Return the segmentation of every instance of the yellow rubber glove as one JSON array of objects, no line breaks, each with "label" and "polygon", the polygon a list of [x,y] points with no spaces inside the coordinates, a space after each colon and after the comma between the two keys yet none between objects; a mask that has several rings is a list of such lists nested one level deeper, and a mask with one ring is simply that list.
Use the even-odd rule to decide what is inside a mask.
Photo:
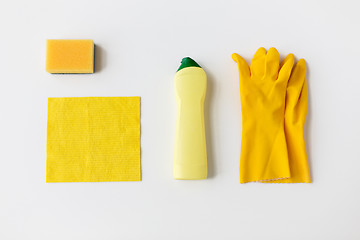
[{"label": "yellow rubber glove", "polygon": [[304,59],[300,59],[296,65],[292,73],[288,84],[286,96],[285,119],[285,132],[287,144],[291,178],[274,181],[280,183],[310,183],[311,181],[306,151],[306,147],[304,139],[304,127],[307,111],[307,88],[305,75],[306,73],[306,63]]},{"label": "yellow rubber glove", "polygon": [[240,89],[242,112],[242,119],[243,123],[242,130],[241,157],[240,166],[240,182],[243,183],[257,181],[264,182],[287,178],[291,177],[284,127],[285,98],[287,85],[294,62],[294,56],[290,53],[280,70],[279,57],[279,53],[275,48],[271,48],[267,53],[264,48],[260,48],[255,54],[251,63],[250,69],[244,59],[237,54],[232,55],[233,59],[238,63],[240,83]]}]

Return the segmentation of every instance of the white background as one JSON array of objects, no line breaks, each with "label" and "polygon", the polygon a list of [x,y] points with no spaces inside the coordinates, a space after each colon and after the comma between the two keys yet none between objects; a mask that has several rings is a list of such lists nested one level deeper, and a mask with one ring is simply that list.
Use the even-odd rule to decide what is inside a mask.
[{"label": "white background", "polygon": [[[1,43],[0,60],[0,239],[78,239],[182,239],[360,239],[360,177],[360,129],[359,28],[360,18],[358,1],[273,0],[253,1],[183,1],[156,0],[149,1],[65,0],[2,1],[0,8]],[[260,46],[278,48],[282,58],[291,51],[298,58],[306,58],[308,69],[309,108],[305,132],[313,184],[240,184],[238,172],[241,136],[241,116],[237,66],[230,57],[233,52],[240,53],[248,62]],[[142,182],[45,184],[46,155],[47,98],[67,96],[141,96],[141,124]],[[206,122],[209,171],[209,179],[202,181],[177,181],[172,179],[172,168],[176,105],[173,86],[173,76],[184,56],[192,56],[208,73],[208,90],[206,100]],[[45,71],[46,39],[84,39],[93,39],[96,44],[96,73],[84,75],[51,75]]]}]

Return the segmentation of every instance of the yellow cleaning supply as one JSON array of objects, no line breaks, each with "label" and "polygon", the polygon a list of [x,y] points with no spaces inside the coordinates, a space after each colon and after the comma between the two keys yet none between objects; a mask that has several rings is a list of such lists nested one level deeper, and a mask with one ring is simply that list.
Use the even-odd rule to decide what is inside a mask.
[{"label": "yellow cleaning supply", "polygon": [[206,144],[204,118],[204,101],[206,92],[207,80],[205,71],[191,58],[184,58],[174,78],[177,106],[177,118],[174,157],[173,175],[175,179],[192,180],[207,178],[207,163]]},{"label": "yellow cleaning supply", "polygon": [[46,175],[46,182],[91,182],[114,181],[141,181],[140,158],[140,97],[71,97],[69,98],[48,98],[47,154]]},{"label": "yellow cleaning supply", "polygon": [[46,71],[50,73],[94,73],[94,44],[93,40],[47,40],[46,67]]},{"label": "yellow cleaning supply", "polygon": [[286,88],[294,61],[294,57],[291,53],[287,58],[280,70],[279,57],[279,53],[275,48],[271,48],[267,53],[264,48],[260,48],[255,54],[251,63],[250,69],[244,59],[237,54],[232,55],[233,59],[238,63],[239,71],[242,118],[242,141],[241,145],[240,178],[241,183],[260,181],[265,182],[292,177],[291,176],[284,127],[284,119]]},{"label": "yellow cleaning supply", "polygon": [[306,147],[304,139],[304,126],[307,113],[307,88],[305,75],[306,73],[306,63],[304,59],[298,60],[298,62],[292,72],[287,88],[285,114],[285,134],[287,143],[289,163],[290,167],[291,176],[290,178],[274,181],[280,183],[310,183],[311,181],[306,151]]}]

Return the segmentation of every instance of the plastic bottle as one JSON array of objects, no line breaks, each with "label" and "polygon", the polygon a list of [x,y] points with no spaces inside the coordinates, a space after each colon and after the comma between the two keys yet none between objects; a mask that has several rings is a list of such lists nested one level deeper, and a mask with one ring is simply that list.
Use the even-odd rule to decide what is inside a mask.
[{"label": "plastic bottle", "polygon": [[174,157],[174,163],[173,174],[175,179],[192,180],[207,178],[207,162],[206,143],[204,117],[204,102],[206,93],[207,81],[206,72],[192,59],[188,57],[182,59],[181,66],[180,66],[174,78],[177,104],[177,118]]}]

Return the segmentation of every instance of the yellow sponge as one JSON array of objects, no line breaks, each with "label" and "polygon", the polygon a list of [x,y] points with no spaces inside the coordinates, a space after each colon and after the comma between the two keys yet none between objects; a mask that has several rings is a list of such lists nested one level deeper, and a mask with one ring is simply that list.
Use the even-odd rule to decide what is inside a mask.
[{"label": "yellow sponge", "polygon": [[93,40],[47,40],[46,70],[47,72],[52,73],[94,73],[94,44]]}]

